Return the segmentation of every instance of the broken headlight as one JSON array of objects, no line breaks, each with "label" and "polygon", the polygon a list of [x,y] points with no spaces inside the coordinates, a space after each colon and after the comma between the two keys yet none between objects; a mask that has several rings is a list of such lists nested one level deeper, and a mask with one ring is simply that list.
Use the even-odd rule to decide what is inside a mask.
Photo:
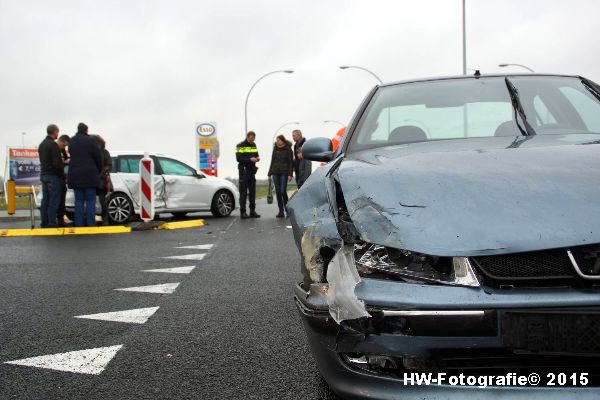
[{"label": "broken headlight", "polygon": [[444,284],[451,285],[476,287],[480,286],[479,282],[468,259],[464,257],[440,257],[372,244],[356,244],[354,251],[355,261],[359,274],[364,277],[373,277],[396,278],[407,282]]}]

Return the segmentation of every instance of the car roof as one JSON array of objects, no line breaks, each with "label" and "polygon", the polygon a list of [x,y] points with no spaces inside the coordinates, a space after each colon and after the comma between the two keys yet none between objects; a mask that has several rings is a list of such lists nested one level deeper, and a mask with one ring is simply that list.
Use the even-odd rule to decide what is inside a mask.
[{"label": "car roof", "polygon": [[445,76],[421,78],[398,81],[390,82],[378,86],[383,87],[392,86],[402,84],[423,82],[434,81],[446,80],[461,79],[477,79],[495,77],[530,77],[534,76],[541,77],[557,77],[580,78],[580,76],[564,74],[538,73],[507,73],[503,74],[482,74],[477,76],[473,74],[469,75],[463,75]]},{"label": "car roof", "polygon": [[[143,156],[147,152],[141,151],[109,151],[112,157],[113,156],[134,155],[138,155]],[[149,155],[154,156],[161,156],[168,157],[173,158],[169,156],[161,153],[155,152],[148,152]]]}]

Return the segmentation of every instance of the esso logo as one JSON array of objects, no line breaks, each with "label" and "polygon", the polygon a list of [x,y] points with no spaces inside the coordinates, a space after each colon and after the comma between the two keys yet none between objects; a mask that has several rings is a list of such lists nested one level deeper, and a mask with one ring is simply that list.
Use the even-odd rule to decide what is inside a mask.
[{"label": "esso logo", "polygon": [[215,133],[216,129],[215,128],[212,124],[204,123],[205,124],[200,124],[196,129],[198,135],[202,137],[207,137],[211,136]]}]

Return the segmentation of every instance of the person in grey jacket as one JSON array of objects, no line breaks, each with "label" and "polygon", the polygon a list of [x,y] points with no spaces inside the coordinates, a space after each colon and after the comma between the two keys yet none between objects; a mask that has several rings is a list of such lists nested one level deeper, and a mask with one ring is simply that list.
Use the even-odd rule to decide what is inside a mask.
[{"label": "person in grey jacket", "polygon": [[311,174],[312,170],[312,162],[309,160],[303,158],[302,147],[298,147],[296,154],[297,159],[297,165],[298,169],[296,173],[296,178],[298,189],[302,188],[301,187]]}]

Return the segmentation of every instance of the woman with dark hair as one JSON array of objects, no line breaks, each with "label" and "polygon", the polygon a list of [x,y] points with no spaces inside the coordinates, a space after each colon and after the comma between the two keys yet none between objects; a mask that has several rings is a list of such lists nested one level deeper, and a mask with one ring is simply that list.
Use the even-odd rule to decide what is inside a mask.
[{"label": "woman with dark hair", "polygon": [[110,154],[106,148],[106,142],[100,135],[96,134],[97,135],[92,135],[100,148],[102,155],[102,169],[100,173],[100,186],[98,187],[97,194],[99,202],[101,206],[102,214],[102,225],[109,225],[108,212],[108,196],[112,191],[112,184],[110,174],[112,167],[112,162]]},{"label": "woman with dark hair", "polygon": [[75,199],[75,225],[79,227],[84,226],[95,226],[95,209],[96,191],[100,184],[99,176],[102,169],[102,158],[100,149],[95,140],[88,135],[88,127],[84,123],[80,123],[77,128],[77,133],[71,140],[69,144],[69,151],[71,159],[69,166],[67,182],[69,187],[74,189]]},{"label": "woman with dark hair", "polygon": [[274,146],[268,176],[270,180],[272,177],[274,183],[279,211],[276,217],[279,218],[283,218],[287,212],[286,206],[288,201],[287,190],[287,183],[293,178],[293,155],[291,142],[287,141],[283,135],[278,135]]}]

